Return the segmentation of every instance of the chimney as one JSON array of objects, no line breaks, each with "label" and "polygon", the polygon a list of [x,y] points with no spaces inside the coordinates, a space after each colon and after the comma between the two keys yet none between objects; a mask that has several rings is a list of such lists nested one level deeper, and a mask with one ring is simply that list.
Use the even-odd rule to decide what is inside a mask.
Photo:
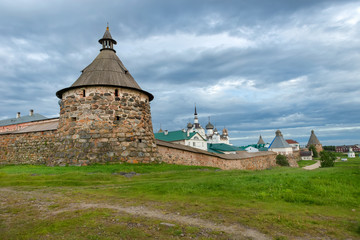
[{"label": "chimney", "polygon": [[164,135],[168,135],[168,130],[165,130],[164,133]]},{"label": "chimney", "polygon": [[29,114],[29,116],[33,116],[34,112],[34,110],[32,109],[30,109]]},{"label": "chimney", "polygon": [[17,114],[16,118],[20,118],[20,112],[17,112]]}]

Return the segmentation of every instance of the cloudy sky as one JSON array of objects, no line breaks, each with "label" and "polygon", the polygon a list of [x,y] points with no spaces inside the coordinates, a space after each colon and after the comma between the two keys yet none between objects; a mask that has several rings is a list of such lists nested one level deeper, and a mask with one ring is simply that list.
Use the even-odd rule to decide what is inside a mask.
[{"label": "cloudy sky", "polygon": [[115,47],[117,54],[142,88],[156,96],[151,105],[154,130],[162,129],[177,130],[185,127],[187,122],[193,121],[194,104],[196,103],[200,122],[205,127],[209,117],[219,130],[226,127],[234,145],[256,144],[260,133],[268,143],[274,138],[276,129],[280,129],[285,138],[296,140],[305,145],[313,128],[323,145],[360,144],[360,1],[266,0],[190,0],[72,1],[0,0],[0,119],[13,118],[19,110],[24,116],[30,109],[49,117],[57,117],[59,112],[55,91],[69,86],[79,77],[80,73],[99,53],[100,46],[97,41],[102,36],[109,21],[111,35],[119,43]]}]

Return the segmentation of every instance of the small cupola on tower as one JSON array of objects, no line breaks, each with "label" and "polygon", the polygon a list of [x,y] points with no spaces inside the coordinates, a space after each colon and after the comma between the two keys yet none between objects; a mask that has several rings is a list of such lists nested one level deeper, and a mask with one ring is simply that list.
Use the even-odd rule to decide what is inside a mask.
[{"label": "small cupola on tower", "polygon": [[116,45],[117,43],[112,37],[109,30],[109,26],[108,24],[105,32],[103,36],[99,41],[99,42],[102,46],[102,49],[99,51],[106,50],[111,50],[115,52],[117,52],[113,49],[113,45]]}]

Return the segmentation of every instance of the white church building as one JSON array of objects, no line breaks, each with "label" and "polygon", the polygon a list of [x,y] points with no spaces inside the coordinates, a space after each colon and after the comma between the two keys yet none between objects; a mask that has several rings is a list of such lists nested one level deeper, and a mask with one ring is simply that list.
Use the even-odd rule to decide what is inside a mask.
[{"label": "white church building", "polygon": [[186,145],[204,150],[208,150],[207,148],[207,144],[225,144],[230,145],[228,131],[225,127],[220,134],[215,126],[210,122],[210,117],[208,123],[205,128],[205,129],[200,125],[196,108],[195,105],[194,119],[193,123],[189,122],[185,129],[176,131],[169,131],[160,129],[157,133],[154,134],[156,139]]}]

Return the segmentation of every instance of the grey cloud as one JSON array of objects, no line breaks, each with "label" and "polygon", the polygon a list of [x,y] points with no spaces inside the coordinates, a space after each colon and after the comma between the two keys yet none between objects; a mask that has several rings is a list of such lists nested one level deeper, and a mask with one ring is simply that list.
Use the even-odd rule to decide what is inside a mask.
[{"label": "grey cloud", "polygon": [[[358,53],[359,23],[351,25],[340,22],[330,22],[337,9],[348,9],[354,1],[210,1],[166,1],[162,0],[138,1],[108,1],[54,1],[48,2],[24,1],[20,4],[4,1],[0,3],[0,21],[4,22],[0,27],[0,83],[3,87],[0,91],[0,118],[13,117],[17,111],[26,112],[31,108],[47,116],[55,116],[59,112],[55,91],[72,84],[80,74],[81,70],[89,64],[98,53],[99,47],[97,40],[102,36],[106,22],[110,22],[110,30],[118,42],[117,50],[119,56],[143,89],[152,92],[155,96],[152,106],[154,130],[160,126],[172,130],[184,127],[187,121],[192,118],[194,102],[198,104],[201,124],[206,124],[208,115],[221,129],[224,125],[229,128],[231,136],[243,140],[235,140],[235,144],[253,143],[258,133],[264,131],[271,137],[274,129],[280,128],[301,141],[307,141],[308,127],[322,129],[327,124],[353,126],[358,125],[359,84]],[[191,47],[191,44],[181,52],[154,43],[154,48],[144,52],[140,44],[155,36],[165,36],[182,33],[205,37],[223,33],[248,40],[254,45],[247,47]],[[318,137],[330,143],[339,142],[354,143],[359,139],[350,131],[319,131]],[[224,79],[252,81],[253,86],[235,85],[213,94],[208,93],[210,87],[222,86]],[[131,52],[123,51],[122,44],[137,41],[137,47]],[[307,79],[302,85],[286,85],[287,81],[303,77]]]}]

